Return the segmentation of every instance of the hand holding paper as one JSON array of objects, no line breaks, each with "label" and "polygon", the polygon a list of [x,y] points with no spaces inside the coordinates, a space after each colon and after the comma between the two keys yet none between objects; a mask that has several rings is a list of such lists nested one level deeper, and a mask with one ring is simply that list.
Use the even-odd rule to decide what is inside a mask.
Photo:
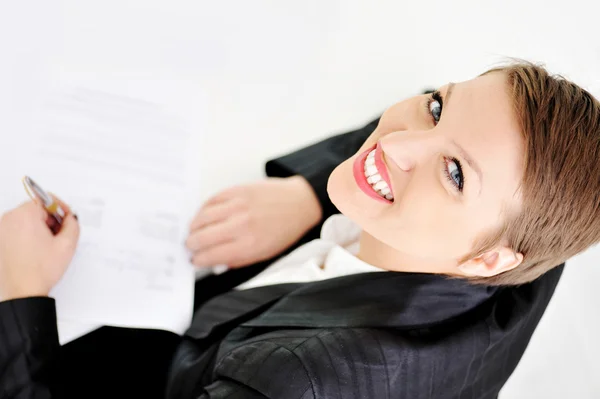
[{"label": "hand holding paper", "polygon": [[66,211],[60,230],[55,233],[48,228],[47,223],[48,215],[46,210],[33,201],[29,201],[14,209],[4,214],[0,220],[0,301],[27,297],[46,296],[63,275],[67,269],[74,255],[79,237],[79,225],[75,217],[69,212],[67,205],[55,198],[56,202]]},{"label": "hand holding paper", "polygon": [[[232,187],[219,193],[207,201],[196,214],[190,226],[190,234],[185,243],[193,254],[192,262],[199,267],[225,264],[231,267],[242,267],[274,257],[286,249],[299,239],[321,219],[321,207],[312,188],[303,177],[296,176],[288,178],[272,178],[248,185]],[[281,229],[282,220],[286,221],[286,229]],[[272,237],[266,241],[264,237]]]}]

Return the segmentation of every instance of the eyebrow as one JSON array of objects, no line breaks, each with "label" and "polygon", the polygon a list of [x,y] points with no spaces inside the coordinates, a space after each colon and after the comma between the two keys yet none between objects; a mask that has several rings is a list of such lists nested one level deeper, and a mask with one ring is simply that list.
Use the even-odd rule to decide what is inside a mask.
[{"label": "eyebrow", "polygon": [[446,104],[449,103],[450,98],[453,90],[455,86],[455,83],[451,82],[450,82],[446,91],[444,98],[444,100]]}]

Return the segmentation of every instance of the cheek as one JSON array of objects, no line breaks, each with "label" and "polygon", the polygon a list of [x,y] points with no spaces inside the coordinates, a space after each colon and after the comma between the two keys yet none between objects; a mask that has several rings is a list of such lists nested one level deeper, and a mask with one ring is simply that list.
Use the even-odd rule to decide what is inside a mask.
[{"label": "cheek", "polygon": [[381,234],[386,237],[387,244],[399,250],[421,256],[447,259],[460,256],[470,248],[471,234],[471,226],[469,226],[469,218],[465,217],[464,208],[454,202],[440,186],[438,181],[427,182],[427,184],[412,184],[404,193],[396,209],[380,221],[381,227]]},{"label": "cheek", "polygon": [[402,190],[398,201],[392,206],[380,205],[360,191],[354,181],[352,170],[354,157],[341,164],[333,171],[328,181],[328,193],[331,200],[338,209],[376,239],[399,251],[419,257],[442,259],[457,259],[471,250],[472,243],[479,231],[483,229],[483,213],[479,210],[472,210],[450,198],[439,181],[429,176],[417,176]]},{"label": "cheek", "polygon": [[427,191],[422,191],[422,195],[412,195],[407,197],[400,211],[382,221],[382,225],[387,222],[389,227],[381,231],[382,237],[389,237],[390,242],[388,244],[399,250],[419,256],[423,256],[441,259],[458,259],[472,251],[476,239],[498,226],[498,221],[490,210],[479,207],[470,207],[464,204],[457,203],[452,199],[446,197],[447,193],[441,196],[427,195]]},{"label": "cheek", "polygon": [[456,208],[442,201],[429,198],[425,200],[407,199],[399,211],[390,214],[387,218],[380,220],[377,226],[373,226],[374,236],[381,235],[380,240],[400,251],[422,257],[442,259],[456,259],[470,251],[476,228],[475,221],[458,212]]},{"label": "cheek", "polygon": [[415,179],[403,190],[398,201],[392,206],[380,206],[357,189],[351,175],[353,158],[337,167],[330,177],[328,184],[328,192],[331,200],[341,212],[359,225],[364,230],[376,239],[397,250],[414,256],[444,259],[460,257],[469,250],[471,241],[469,219],[460,214],[459,207],[452,203],[445,192],[441,192],[438,182],[423,177]]}]

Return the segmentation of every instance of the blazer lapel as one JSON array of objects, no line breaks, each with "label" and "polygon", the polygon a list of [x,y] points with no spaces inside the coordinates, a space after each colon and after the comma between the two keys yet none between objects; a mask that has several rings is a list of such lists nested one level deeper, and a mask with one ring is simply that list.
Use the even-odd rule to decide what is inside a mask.
[{"label": "blazer lapel", "polygon": [[474,285],[460,279],[452,279],[439,275],[414,273],[376,272],[348,276],[302,285],[282,298],[256,317],[244,322],[244,326],[317,327],[388,327],[409,329],[429,327],[461,316],[478,307],[490,299],[497,290],[497,287]]},{"label": "blazer lapel", "polygon": [[203,339],[220,329],[225,329],[229,326],[235,326],[243,321],[260,313],[273,304],[276,300],[298,288],[302,284],[282,284],[262,287],[249,290],[232,290],[222,295],[216,297],[208,301],[195,312],[191,326],[184,334],[196,339]]},{"label": "blazer lapel", "polygon": [[280,284],[239,291],[234,290],[210,300],[195,313],[193,323],[185,335],[202,340],[217,331],[226,331],[238,325],[257,327],[388,327],[410,329],[429,327],[461,316],[480,306],[491,298],[498,288],[471,284],[461,279],[452,279],[438,275],[412,273],[379,272],[352,275],[311,283]]}]

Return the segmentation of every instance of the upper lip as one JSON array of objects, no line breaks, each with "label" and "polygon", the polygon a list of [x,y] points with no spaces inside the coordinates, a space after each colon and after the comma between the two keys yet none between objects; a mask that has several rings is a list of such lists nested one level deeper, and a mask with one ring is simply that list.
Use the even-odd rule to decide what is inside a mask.
[{"label": "upper lip", "polygon": [[392,196],[395,195],[394,194],[391,182],[388,171],[389,170],[385,162],[383,155],[385,154],[382,147],[381,143],[377,142],[375,154],[375,165],[381,177],[385,181],[389,188]]}]

